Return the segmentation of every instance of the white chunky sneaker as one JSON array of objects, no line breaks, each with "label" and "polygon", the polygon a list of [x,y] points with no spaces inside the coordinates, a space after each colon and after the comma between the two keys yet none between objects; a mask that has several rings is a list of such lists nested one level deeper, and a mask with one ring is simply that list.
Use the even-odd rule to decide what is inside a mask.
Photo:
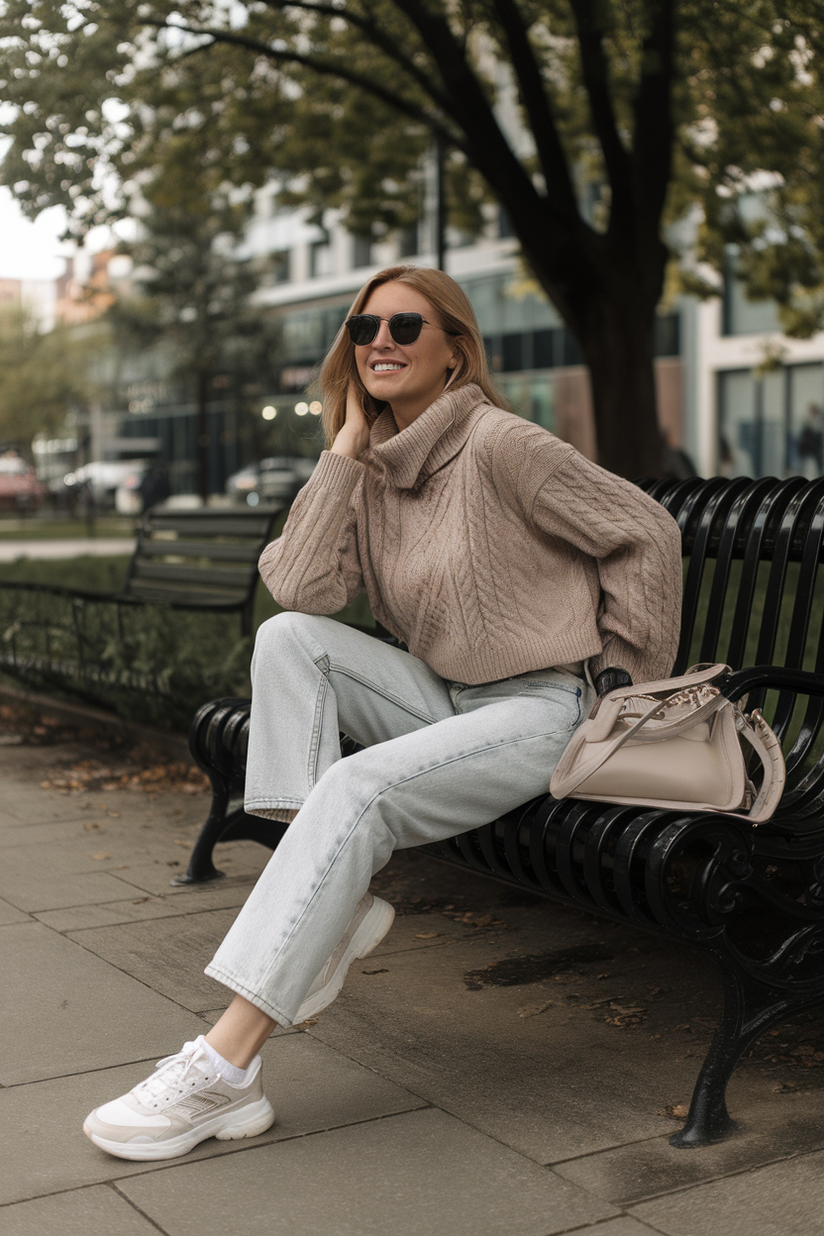
[{"label": "white chunky sneaker", "polygon": [[83,1127],[85,1134],[100,1148],[116,1157],[142,1161],[172,1158],[185,1154],[200,1142],[210,1137],[225,1140],[241,1139],[263,1133],[274,1121],[274,1111],[262,1092],[260,1056],[256,1057],[246,1074],[250,1079],[245,1087],[235,1087],[223,1080],[202,1047],[203,1035],[194,1042],[186,1043],[180,1052],[159,1061],[154,1074],[125,1095],[98,1108],[87,1117]]},{"label": "white chunky sneaker", "polygon": [[315,1016],[328,1006],[339,994],[351,963],[356,959],[366,958],[379,944],[391,927],[395,914],[393,906],[367,892],[360,902],[340,943],[315,979],[293,1019],[295,1025]]}]

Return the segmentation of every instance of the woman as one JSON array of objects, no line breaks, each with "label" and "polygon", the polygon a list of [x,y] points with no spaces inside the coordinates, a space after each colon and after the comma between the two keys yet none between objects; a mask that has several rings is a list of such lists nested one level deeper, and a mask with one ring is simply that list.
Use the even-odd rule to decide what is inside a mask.
[{"label": "woman", "polygon": [[[283,534],[260,558],[263,579],[285,612],[262,626],[255,648],[245,806],[252,813],[293,822],[206,972],[236,993],[217,1025],[159,1065],[152,1078],[90,1114],[83,1129],[105,1151],[129,1159],[161,1159],[183,1154],[206,1137],[241,1138],[263,1132],[275,1118],[261,1087],[259,1050],[274,1028],[299,1023],[327,1006],[339,991],[350,962],[374,949],[392,925],[393,909],[367,892],[370,880],[397,848],[426,844],[479,826],[546,791],[553,768],[594,698],[593,678],[618,666],[638,681],[665,678],[674,658],[679,627],[680,537],[672,518],[634,486],[596,467],[547,431],[501,409],[488,373],[482,340],[468,300],[457,285],[440,271],[397,266],[372,277],[360,293],[321,370],[328,448],[294,504]],[[336,613],[365,588],[375,617],[408,646],[408,653],[320,615]],[[341,730],[365,749],[341,760]]]}]

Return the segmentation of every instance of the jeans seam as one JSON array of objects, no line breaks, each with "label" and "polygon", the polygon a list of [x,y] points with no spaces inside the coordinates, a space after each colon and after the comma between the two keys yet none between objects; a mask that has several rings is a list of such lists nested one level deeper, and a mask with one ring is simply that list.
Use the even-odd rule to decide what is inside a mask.
[{"label": "jeans seam", "polygon": [[443,718],[434,717],[411,706],[403,699],[377,686],[373,681],[354,672],[349,667],[336,665],[330,660],[329,664],[330,670],[365,686],[382,698],[392,703],[410,715],[429,724],[435,724]]},{"label": "jeans seam", "polygon": [[[316,701],[312,732],[310,740],[307,765],[307,780],[310,790],[317,784],[317,766],[320,749],[320,742],[323,723],[323,714],[327,692],[329,687],[328,674],[328,668],[330,664],[328,657],[324,654],[322,658],[313,661],[320,675],[320,680]],[[319,660],[326,660],[327,670],[322,669]]]}]

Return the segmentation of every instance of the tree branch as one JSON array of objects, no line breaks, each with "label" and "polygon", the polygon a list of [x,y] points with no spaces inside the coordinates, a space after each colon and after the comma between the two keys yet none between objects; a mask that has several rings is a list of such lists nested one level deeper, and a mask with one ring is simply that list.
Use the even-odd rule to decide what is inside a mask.
[{"label": "tree branch", "polygon": [[436,83],[421,70],[410,57],[404,54],[398,45],[385,35],[377,23],[347,9],[342,9],[326,3],[312,3],[305,0],[263,0],[267,7],[275,11],[281,12],[288,8],[295,8],[333,18],[343,19],[351,26],[361,31],[372,45],[378,48],[389,58],[395,61],[432,99],[439,107],[444,108],[446,104],[445,96],[441,93]]},{"label": "tree branch", "polygon": [[[568,228],[570,222],[568,210],[553,194],[553,186],[549,186],[547,198],[541,198],[526,170],[513,151],[501,129],[475,72],[469,63],[443,12],[420,0],[391,0],[417,30],[443,81],[447,99],[444,110],[465,135],[471,160],[513,214],[519,211],[521,202],[529,209],[539,202],[555,222]],[[545,244],[551,248],[557,242],[551,232],[546,237]]]},{"label": "tree branch", "polygon": [[592,0],[570,0],[578,32],[583,78],[589,101],[594,127],[602,150],[608,178],[612,189],[612,218],[632,209],[630,187],[630,160],[619,134],[609,88],[609,68],[603,45],[603,32],[598,20],[596,3]]},{"label": "tree branch", "polygon": [[159,29],[167,29],[210,38],[213,43],[224,43],[242,47],[277,63],[296,64],[323,75],[335,77],[370,93],[398,111],[441,135],[448,144],[467,153],[467,146],[454,131],[447,128],[435,114],[375,82],[373,78],[362,75],[348,68],[340,60],[329,61],[296,52],[277,49],[259,40],[225,30],[172,23],[160,18],[143,17],[142,24]]},{"label": "tree branch", "polygon": [[494,0],[494,5],[506,38],[534,138],[548,194],[557,196],[558,209],[567,212],[571,219],[578,218],[579,212],[566,156],[563,149],[539,68],[519,9],[514,0]]},{"label": "tree branch", "polygon": [[674,73],[675,0],[653,0],[653,21],[642,48],[642,67],[639,87],[633,104],[634,126],[632,163],[633,161],[638,222],[658,230],[672,171],[672,150],[675,138],[675,129],[672,112],[672,92]]}]

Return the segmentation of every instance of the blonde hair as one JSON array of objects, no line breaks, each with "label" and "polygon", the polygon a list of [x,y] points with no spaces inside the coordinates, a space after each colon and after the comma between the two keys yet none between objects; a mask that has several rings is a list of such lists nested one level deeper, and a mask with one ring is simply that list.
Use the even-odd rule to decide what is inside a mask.
[{"label": "blonde hair", "polygon": [[[387,268],[370,278],[357,294],[347,316],[362,313],[372,293],[379,287],[390,282],[406,284],[426,298],[438,315],[444,330],[454,336],[452,342],[459,359],[448,384],[451,391],[473,383],[479,386],[493,405],[507,407],[491,376],[483,341],[471,304],[463,289],[441,270],[404,265]],[[360,393],[367,418],[374,419],[386,406],[367,392],[357,371],[354,348],[345,325],[342,325],[320,369],[319,380],[323,401],[323,423],[327,447],[331,445],[344,423],[349,385],[353,380]]]}]

